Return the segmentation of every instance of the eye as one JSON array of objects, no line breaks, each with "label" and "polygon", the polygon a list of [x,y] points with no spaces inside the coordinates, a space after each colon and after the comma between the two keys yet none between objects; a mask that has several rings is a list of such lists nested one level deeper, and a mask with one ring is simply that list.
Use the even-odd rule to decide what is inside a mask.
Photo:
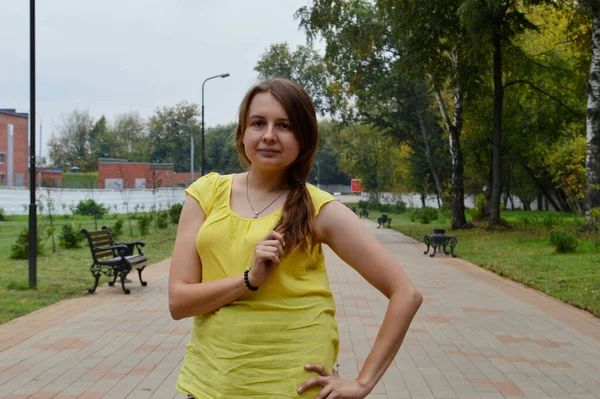
[{"label": "eye", "polygon": [[284,129],[289,130],[291,129],[291,125],[287,123],[280,123],[279,126]]},{"label": "eye", "polygon": [[263,126],[264,124],[264,122],[260,120],[256,120],[252,122],[251,121],[251,126]]}]

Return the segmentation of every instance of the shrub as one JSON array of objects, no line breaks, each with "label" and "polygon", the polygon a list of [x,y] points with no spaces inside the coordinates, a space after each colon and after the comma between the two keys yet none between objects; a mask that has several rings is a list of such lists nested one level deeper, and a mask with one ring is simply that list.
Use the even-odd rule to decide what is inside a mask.
[{"label": "shrub", "polygon": [[563,220],[561,216],[558,212],[547,212],[543,217],[542,222],[545,227],[549,231],[559,226],[563,223]]},{"label": "shrub", "polygon": [[361,209],[367,209],[369,204],[368,201],[360,200],[359,199],[358,206]]},{"label": "shrub", "polygon": [[[19,234],[15,243],[11,247],[11,252],[9,256],[12,259],[28,259],[29,255],[29,233],[27,229]],[[44,255],[44,247],[39,235],[39,230],[37,230],[37,255]]]},{"label": "shrub", "polygon": [[382,206],[381,204],[380,211],[383,213],[392,213],[394,209],[394,207],[390,204],[383,204]]},{"label": "shrub", "polygon": [[552,230],[549,234],[549,238],[550,245],[554,246],[557,252],[562,253],[574,252],[579,245],[579,240],[571,233],[566,232],[561,230]]},{"label": "shrub", "polygon": [[432,222],[430,221],[436,220],[440,217],[437,209],[429,207],[426,207],[415,210],[411,216],[411,221],[416,222],[414,221],[419,221],[423,224],[428,224]]},{"label": "shrub", "polygon": [[0,207],[0,221],[4,221],[6,220],[4,208]]},{"label": "shrub", "polygon": [[169,214],[166,212],[158,212],[157,215],[157,225],[159,229],[162,229],[167,228],[169,220]]},{"label": "shrub", "polygon": [[141,235],[144,236],[148,234],[149,228],[150,223],[152,219],[150,215],[148,214],[144,214],[140,216],[139,216],[137,220],[138,226],[140,230]]},{"label": "shrub", "polygon": [[404,201],[400,200],[398,201],[397,201],[394,207],[394,211],[396,214],[400,214],[405,212],[407,209],[407,207]]},{"label": "shrub", "polygon": [[169,216],[172,223],[174,224],[178,224],[183,205],[178,203],[171,206],[171,207],[168,212],[169,212]]},{"label": "shrub", "polygon": [[81,200],[73,211],[74,214],[81,215],[93,216],[98,219],[100,219],[108,213],[108,209],[102,204],[97,204],[93,199]]},{"label": "shrub", "polygon": [[73,223],[69,224],[62,225],[61,231],[59,235],[59,245],[63,248],[70,249],[79,248],[81,242],[84,238],[83,234],[80,231],[76,230]]},{"label": "shrub", "polygon": [[483,220],[485,216],[485,195],[480,193],[476,198],[475,203],[475,208],[469,209],[469,213],[472,219],[478,221]]},{"label": "shrub", "polygon": [[115,241],[122,235],[123,231],[123,224],[124,224],[123,220],[119,219],[117,219],[113,226],[110,229],[112,235]]}]

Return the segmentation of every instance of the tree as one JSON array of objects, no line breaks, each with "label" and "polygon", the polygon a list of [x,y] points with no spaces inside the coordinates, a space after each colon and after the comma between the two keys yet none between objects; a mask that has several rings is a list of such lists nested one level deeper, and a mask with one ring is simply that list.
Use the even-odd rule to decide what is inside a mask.
[{"label": "tree", "polygon": [[[425,76],[438,104],[441,118],[449,139],[449,148],[452,161],[452,182],[451,186],[452,200],[452,229],[473,227],[466,221],[464,199],[464,179],[463,154],[460,143],[463,124],[464,97],[478,76],[477,58],[473,56],[469,40],[456,15],[463,0],[449,0],[440,2],[400,0],[381,0],[377,2],[380,9],[384,11],[387,23],[395,39],[402,42],[406,50],[404,64],[415,63]],[[452,121],[444,94],[445,86],[448,86],[452,97]]]},{"label": "tree", "polygon": [[592,27],[591,32],[592,42],[591,61],[588,85],[587,86],[587,101],[586,134],[587,143],[586,152],[586,184],[584,200],[584,206],[586,221],[589,221],[592,209],[600,206],[600,5],[597,0],[580,0],[577,3],[582,11],[586,12],[592,16]]},{"label": "tree", "polygon": [[294,52],[290,52],[287,42],[285,42],[278,44],[272,44],[270,48],[262,55],[254,69],[258,72],[260,79],[277,78],[284,78],[292,80],[304,87],[310,95],[312,99],[317,112],[323,114],[327,111],[331,111],[330,100],[327,90],[329,84],[330,78],[322,58],[312,47],[299,45]]},{"label": "tree", "polygon": [[135,162],[147,162],[150,158],[151,146],[146,145],[149,137],[146,127],[146,122],[141,118],[137,112],[130,112],[122,114],[116,116],[111,130],[114,132],[114,136],[117,138],[120,157]]},{"label": "tree", "polygon": [[553,0],[464,0],[458,11],[463,25],[471,35],[475,47],[488,54],[491,45],[493,65],[493,93],[494,91],[492,146],[492,179],[490,213],[490,221],[492,225],[500,224],[500,207],[501,201],[503,172],[502,165],[502,123],[504,100],[504,91],[507,85],[515,84],[515,81],[505,84],[503,80],[503,48],[510,45],[515,36],[528,30],[537,30],[536,26],[530,22],[521,7],[549,3]]},{"label": "tree", "polygon": [[239,159],[237,151],[234,145],[236,124],[232,123],[229,124],[206,128],[205,136],[205,142],[206,160],[207,164],[205,170],[208,172],[215,171],[221,174],[237,173],[242,171],[243,169]]},{"label": "tree", "polygon": [[92,153],[90,138],[90,133],[94,125],[93,119],[87,110],[84,111],[76,109],[64,117],[63,122],[58,128],[58,136],[50,138],[49,145],[49,154],[55,164],[61,166],[63,169],[69,167],[78,167],[83,171],[95,170],[97,166],[96,160]]},{"label": "tree", "polygon": [[[173,163],[175,172],[185,172],[189,171],[190,165],[190,135],[194,136],[194,143],[200,134],[200,124],[197,119],[200,114],[198,105],[182,102],[172,107],[164,107],[156,110],[154,115],[150,119],[148,123],[149,139],[151,144],[150,161],[160,163]],[[194,158],[194,165],[200,165],[200,151],[196,151]]]},{"label": "tree", "polygon": [[349,184],[351,178],[341,170],[340,164],[340,160],[335,142],[343,128],[340,124],[330,120],[323,120],[319,122],[319,139],[318,150],[314,161],[314,165],[308,180],[316,185],[341,184]]},{"label": "tree", "polygon": [[309,42],[319,36],[325,40],[326,46],[325,62],[336,84],[331,86],[333,103],[338,109],[347,108],[340,111],[348,123],[354,119],[366,124],[370,123],[382,130],[388,131],[399,139],[399,143],[408,142],[415,151],[422,151],[429,164],[431,175],[434,181],[438,197],[442,196],[443,185],[438,173],[430,144],[430,129],[427,123],[431,109],[429,96],[425,87],[418,79],[418,74],[403,62],[406,49],[401,41],[393,35],[384,15],[372,3],[361,0],[346,1],[316,0],[310,5],[300,8],[295,15],[300,19],[300,26],[306,31]]},{"label": "tree", "polygon": [[363,125],[356,124],[348,126],[342,130],[336,141],[336,146],[339,152],[341,169],[350,176],[361,179],[361,184],[365,191],[371,194],[372,200],[378,201],[382,192],[389,191],[401,184],[398,163],[402,158],[399,146],[394,145],[394,139],[372,125],[363,124]]}]

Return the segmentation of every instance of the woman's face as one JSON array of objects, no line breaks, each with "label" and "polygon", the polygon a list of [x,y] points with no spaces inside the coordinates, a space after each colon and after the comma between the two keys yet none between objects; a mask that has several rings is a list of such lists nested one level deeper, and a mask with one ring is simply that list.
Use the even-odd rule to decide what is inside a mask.
[{"label": "woman's face", "polygon": [[295,161],[299,154],[300,148],[298,141],[293,131],[283,106],[267,91],[254,96],[248,110],[247,124],[242,141],[246,155],[253,165],[266,169],[285,169]]}]

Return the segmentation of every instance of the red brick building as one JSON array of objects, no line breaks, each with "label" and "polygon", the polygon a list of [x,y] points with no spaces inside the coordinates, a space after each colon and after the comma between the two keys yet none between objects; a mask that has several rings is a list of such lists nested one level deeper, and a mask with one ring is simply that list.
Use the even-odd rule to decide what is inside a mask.
[{"label": "red brick building", "polygon": [[13,149],[12,172],[12,186],[28,186],[28,152],[29,148],[28,141],[28,113],[17,113],[15,109],[0,109],[0,185],[7,185],[11,180],[8,175],[10,158],[8,144],[8,125],[13,125]]},{"label": "red brick building", "polygon": [[[147,163],[129,162],[123,159],[105,158],[98,159],[98,188],[118,188],[122,187],[126,188],[149,189],[156,187],[186,186],[190,184],[190,173],[175,173],[173,163]],[[200,176],[195,174],[195,179]]]}]

